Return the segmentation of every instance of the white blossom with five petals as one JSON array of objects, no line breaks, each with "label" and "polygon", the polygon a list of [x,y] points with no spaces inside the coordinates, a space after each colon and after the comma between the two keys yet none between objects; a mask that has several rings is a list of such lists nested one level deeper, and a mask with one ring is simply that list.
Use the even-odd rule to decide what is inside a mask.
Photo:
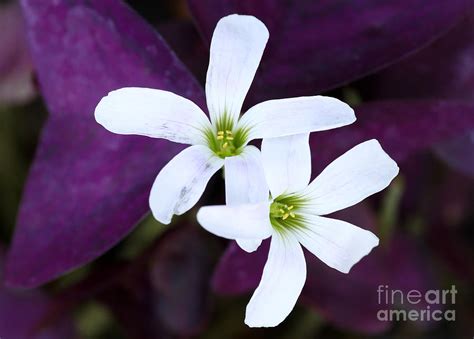
[{"label": "white blossom with five petals", "polygon": [[[247,144],[253,139],[279,137],[331,129],[355,122],[354,112],[348,105],[334,98],[321,96],[301,97],[266,101],[252,107],[240,118],[243,102],[261,59],[269,34],[264,24],[253,16],[231,15],[221,19],[215,28],[210,49],[210,58],[205,87],[210,120],[202,110],[190,100],[167,91],[145,88],[123,88],[111,92],[100,101],[95,111],[96,121],[112,132],[120,134],[133,134],[165,139],[191,145],[173,158],[159,173],[152,187],[149,200],[152,213],[157,220],[165,224],[170,223],[173,215],[180,215],[192,208],[201,196],[210,178],[224,165],[227,173],[236,172],[235,166],[245,166],[246,170],[238,176],[253,175],[255,166],[259,161],[260,153],[256,148]],[[253,248],[255,243],[242,241],[242,247]]]},{"label": "white blossom with five petals", "polygon": [[[253,244],[252,250],[256,249],[263,239],[271,237],[270,249],[261,280],[246,309],[245,323],[252,327],[266,327],[275,326],[282,322],[292,310],[300,294],[306,279],[306,265],[302,246],[332,268],[345,273],[379,243],[377,236],[350,223],[322,216],[348,207],[385,188],[398,173],[398,166],[383,150],[376,140],[366,141],[356,146],[335,160],[309,184],[311,171],[311,158],[307,134],[265,139],[262,143],[262,163],[252,178],[230,175],[226,179],[227,206],[205,206],[200,209],[197,216],[199,223],[210,232],[228,239],[240,239],[239,243]],[[235,157],[235,172],[243,172],[247,170],[243,160]]]}]

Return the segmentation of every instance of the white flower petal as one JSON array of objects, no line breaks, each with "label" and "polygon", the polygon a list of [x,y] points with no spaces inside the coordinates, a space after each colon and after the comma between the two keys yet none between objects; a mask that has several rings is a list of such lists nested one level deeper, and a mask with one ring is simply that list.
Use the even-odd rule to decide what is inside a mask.
[{"label": "white flower petal", "polygon": [[345,103],[335,98],[322,96],[313,96],[309,97],[300,97],[266,101],[256,105],[251,108],[244,114],[239,122],[240,127],[249,129],[249,139],[278,137],[332,129],[350,124],[356,120],[353,109]]},{"label": "white flower petal", "polygon": [[262,243],[262,239],[236,239],[236,241],[240,248],[249,253],[251,253],[257,250],[261,244]]},{"label": "white flower petal", "polygon": [[306,265],[304,255],[301,247],[296,238],[290,233],[282,234],[274,233],[271,240],[270,250],[260,283],[247,306],[246,311],[245,323],[251,327],[271,327],[276,326],[282,322],[293,309],[304,285],[306,278]]},{"label": "white flower petal", "polygon": [[198,212],[197,219],[203,228],[216,235],[228,239],[251,239],[251,240],[268,238],[272,232],[272,228],[269,217],[269,210],[270,202],[261,202],[254,204],[248,204],[232,206],[223,205],[215,206],[204,206]]},{"label": "white flower petal", "polygon": [[194,206],[201,196],[209,180],[215,172],[219,170],[223,165],[223,159],[216,157],[206,146],[196,145],[187,148],[174,157],[161,171],[156,178],[151,190],[150,197],[150,207],[155,218],[163,224],[170,224],[173,214],[180,215],[184,213]]},{"label": "white flower petal", "polygon": [[204,144],[205,142],[203,130],[210,128],[209,120],[199,107],[190,100],[167,91],[145,88],[135,88],[131,87],[114,90],[101,99],[95,110],[95,118],[97,122],[113,133],[122,134],[132,134],[167,139],[175,142],[187,144]]},{"label": "white flower petal", "polygon": [[226,205],[234,205],[261,202],[269,200],[269,190],[266,181],[262,163],[260,151],[254,146],[247,146],[241,154],[237,156],[229,157],[225,157],[225,175]]},{"label": "white flower petal", "polygon": [[344,273],[348,273],[352,267],[371,251],[375,247],[379,244],[379,239],[371,232],[358,227],[344,221],[312,215],[303,215],[307,222],[306,227],[294,231],[301,244],[321,260],[329,266]]},{"label": "white flower petal", "polygon": [[399,169],[397,165],[383,150],[378,141],[373,139],[362,143],[351,149],[331,163],[302,193],[304,197],[310,200],[307,212],[318,215],[328,214],[351,206],[361,201],[367,197],[375,193],[380,191],[389,185],[392,180],[398,173]]},{"label": "white flower petal", "polygon": [[263,139],[261,149],[263,165],[265,170],[266,179],[270,188],[273,199],[284,193],[293,193],[306,188],[310,180],[311,174],[311,154],[309,144],[309,133],[276,138],[267,138]]},{"label": "white flower petal", "polygon": [[[229,206],[253,203],[264,202],[269,200],[269,191],[264,174],[260,151],[254,146],[247,146],[241,154],[237,156],[229,157],[225,158],[225,180],[226,204]],[[237,239],[238,245],[244,250],[248,252],[253,252],[260,246],[261,239]]]},{"label": "white flower petal", "polygon": [[206,82],[206,93],[208,109],[213,123],[225,112],[235,123],[240,115],[243,102],[256,72],[269,36],[268,30],[263,23],[253,16],[237,15],[233,14],[220,19],[216,27],[211,41],[209,65]]}]

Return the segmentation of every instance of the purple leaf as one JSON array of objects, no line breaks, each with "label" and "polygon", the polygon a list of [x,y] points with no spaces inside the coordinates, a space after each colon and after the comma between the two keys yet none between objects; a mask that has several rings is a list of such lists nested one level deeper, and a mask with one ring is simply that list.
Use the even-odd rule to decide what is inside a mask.
[{"label": "purple leaf", "polygon": [[463,135],[459,136],[435,146],[435,153],[442,159],[451,166],[461,172],[474,177],[474,129]]},{"label": "purple leaf", "polygon": [[[376,315],[379,309],[386,307],[385,303],[379,305],[376,292],[378,282],[388,283],[386,279],[386,272],[383,268],[383,259],[376,248],[350,271],[347,275],[339,272],[327,266],[310,253],[305,251],[308,268],[307,281],[301,297],[302,302],[321,313],[329,322],[342,329],[356,331],[364,333],[375,333],[382,332],[390,327],[390,323],[378,321]],[[354,207],[330,215],[336,219],[345,220],[376,233],[376,222],[371,210],[363,203]]]},{"label": "purple leaf", "polygon": [[[406,59],[369,78],[364,83],[369,94],[377,98],[433,98],[464,99],[472,101],[474,88],[474,15],[470,15],[448,33],[425,49]],[[465,134],[435,146],[435,153],[454,168],[464,173],[474,176],[474,154],[473,130]]]},{"label": "purple leaf", "polygon": [[138,16],[120,1],[106,0],[96,2],[75,0],[66,2],[30,0],[23,0],[22,4],[27,23],[29,39],[43,94],[51,114],[42,134],[39,147],[28,179],[19,213],[17,226],[7,262],[6,279],[10,285],[32,287],[50,280],[99,256],[125,236],[148,210],[148,194],[153,180],[164,164],[180,150],[181,146],[160,140],[154,140],[143,137],[119,136],[108,132],[95,122],[93,114],[95,106],[108,91],[125,86],[143,86],[169,90],[184,96],[200,104],[204,103],[202,90],[190,74],[158,35]]},{"label": "purple leaf", "polygon": [[204,85],[205,81],[209,57],[209,51],[203,42],[195,26],[191,21],[179,20],[171,21],[159,25],[158,30],[163,37],[177,55],[201,83]]},{"label": "purple leaf", "polygon": [[52,339],[73,338],[75,337],[71,319],[62,316],[60,319],[55,319],[53,325],[44,321],[48,317],[50,301],[47,297],[38,291],[16,292],[0,289],[0,332],[3,338],[11,338]]},{"label": "purple leaf", "polygon": [[[377,317],[377,311],[394,308],[421,309],[426,308],[427,303],[423,301],[416,305],[406,305],[406,299],[404,305],[392,304],[389,294],[389,304],[385,302],[385,295],[381,294],[380,301],[377,291],[379,285],[388,286],[387,291],[400,290],[405,293],[414,289],[423,293],[430,289],[435,289],[439,286],[434,282],[430,270],[425,266],[429,265],[418,249],[419,245],[402,234],[396,234],[387,248],[380,246],[375,249],[346,275],[330,268],[319,261],[310,254],[306,256],[309,267],[307,282],[303,291],[302,300],[305,304],[321,312],[327,320],[339,328],[364,333],[377,333],[386,330],[391,326],[390,322],[380,321]],[[423,327],[430,324],[419,324]]]},{"label": "purple leaf", "polygon": [[236,242],[232,242],[221,257],[212,277],[212,286],[215,291],[224,295],[234,295],[248,292],[256,288],[260,281],[269,250],[270,240],[264,240],[256,252],[246,253],[238,246]]},{"label": "purple leaf", "polygon": [[2,46],[0,50],[0,102],[8,104],[18,104],[32,99],[36,94],[36,89],[33,82],[33,67],[27,45],[26,36],[20,9],[16,3],[13,2],[8,4],[0,4],[0,30],[2,33],[0,36],[0,46]]},{"label": "purple leaf", "polygon": [[[448,268],[449,272],[454,274],[455,278],[462,281],[466,281],[471,284],[474,282],[474,269],[471,264],[474,257],[474,253],[471,242],[466,239],[465,235],[458,231],[450,228],[445,225],[434,224],[428,229],[428,233],[426,236],[426,241],[434,254],[444,265],[442,266]],[[465,182],[461,184],[465,185]]]},{"label": "purple leaf", "polygon": [[53,310],[56,314],[61,314],[69,310],[77,309],[82,303],[92,300],[96,300],[107,307],[111,311],[127,338],[155,338],[159,336],[165,338],[169,337],[154,311],[154,301],[151,297],[151,286],[148,277],[148,270],[150,255],[149,249],[130,262],[108,262],[96,265],[86,278],[74,285],[60,292],[56,300]]},{"label": "purple leaf", "polygon": [[209,283],[215,263],[216,252],[219,248],[217,238],[209,234],[197,225],[192,224],[185,227],[177,227],[165,235],[159,242],[151,258],[151,265],[150,276],[154,300],[154,309],[164,326],[168,331],[176,334],[190,336],[198,334],[204,327],[209,317],[210,306],[209,299]]},{"label": "purple leaf", "polygon": [[466,18],[442,37],[427,47],[411,56],[372,76],[364,81],[370,95],[378,99],[438,98],[455,99],[465,99],[472,100],[472,94],[474,90],[474,14]]},{"label": "purple leaf", "polygon": [[[17,338],[50,339],[75,338],[75,335],[72,321],[67,314],[63,314],[52,321],[48,321],[50,315],[52,311],[53,301],[39,290],[25,291],[15,291],[7,289],[0,281],[0,333],[2,338],[14,339]],[[0,252],[0,272],[3,267],[3,251]]]},{"label": "purple leaf", "polygon": [[268,26],[270,33],[270,40],[264,56],[260,72],[256,77],[251,93],[252,99],[263,99],[311,94],[334,88],[366,75],[394,62],[424,46],[445,32],[459,21],[473,4],[470,0],[456,0],[447,2],[416,0],[401,0],[377,1],[373,0],[353,1],[336,1],[331,0],[315,1],[308,0],[295,2],[282,0],[272,1],[230,0],[187,0],[193,15],[204,37],[209,41],[216,23],[222,16],[234,13],[255,15]]},{"label": "purple leaf", "polygon": [[219,239],[206,232],[196,224],[184,222],[169,229],[149,248],[130,262],[118,264],[105,263],[102,267],[98,265],[87,278],[64,292],[59,299],[57,312],[68,309],[84,301],[94,298],[106,304],[111,310],[128,336],[135,338],[155,338],[183,336],[194,336],[204,329],[209,316],[210,307],[209,282],[216,259],[222,250]]},{"label": "purple leaf", "polygon": [[442,178],[437,177],[437,189],[433,191],[432,182],[430,188],[425,182],[425,197],[429,194],[435,198],[426,203],[425,212],[425,218],[429,223],[429,227],[426,227],[425,236],[426,243],[431,247],[432,253],[444,263],[444,267],[448,268],[451,273],[455,274],[456,278],[473,282],[474,280],[474,267],[471,260],[474,259],[474,250],[471,243],[471,238],[467,235],[471,226],[469,219],[471,215],[472,205],[472,198],[474,195],[474,181],[470,180],[466,177],[453,172],[449,172]]},{"label": "purple leaf", "polygon": [[414,100],[394,101],[369,102],[355,108],[357,121],[348,127],[314,134],[311,138],[311,143],[313,151],[313,174],[317,173],[343,153],[360,142],[374,138],[379,140],[386,152],[398,162],[402,162],[410,156],[420,151],[428,149],[434,145],[474,128],[474,102],[456,101]]}]

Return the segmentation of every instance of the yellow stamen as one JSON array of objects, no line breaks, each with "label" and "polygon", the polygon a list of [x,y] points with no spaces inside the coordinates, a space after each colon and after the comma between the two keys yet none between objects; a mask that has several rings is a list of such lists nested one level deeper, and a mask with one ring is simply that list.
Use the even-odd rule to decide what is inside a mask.
[{"label": "yellow stamen", "polygon": [[295,214],[292,212],[289,213],[292,218],[295,218]]},{"label": "yellow stamen", "polygon": [[224,138],[224,136],[222,135],[218,135],[217,138],[217,140],[223,140]]},{"label": "yellow stamen", "polygon": [[227,148],[228,144],[226,141],[222,146],[223,149]]},{"label": "yellow stamen", "polygon": [[289,214],[287,213],[283,215],[282,220],[286,220],[289,216]]},{"label": "yellow stamen", "polygon": [[279,209],[279,213],[280,211],[283,215],[285,212],[283,209]]},{"label": "yellow stamen", "polygon": [[295,207],[292,205],[287,208],[289,211],[293,209]]},{"label": "yellow stamen", "polygon": [[232,137],[227,136],[227,138],[226,139],[230,141],[235,139]]},{"label": "yellow stamen", "polygon": [[232,131],[228,130],[226,130],[226,132],[228,135],[232,135]]},{"label": "yellow stamen", "polygon": [[217,135],[224,135],[224,131],[219,131],[218,130]]}]

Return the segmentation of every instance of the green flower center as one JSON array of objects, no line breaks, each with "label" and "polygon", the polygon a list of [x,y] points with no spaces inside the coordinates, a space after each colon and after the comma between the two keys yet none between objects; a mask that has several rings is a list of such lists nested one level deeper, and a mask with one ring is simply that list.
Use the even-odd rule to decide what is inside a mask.
[{"label": "green flower center", "polygon": [[215,153],[219,156],[223,158],[230,156],[236,155],[237,148],[234,142],[234,138],[232,130],[221,130],[217,132],[215,144]]},{"label": "green flower center", "polygon": [[239,155],[243,150],[247,142],[248,136],[248,130],[243,128],[234,129],[234,122],[225,114],[216,122],[215,128],[205,131],[209,147],[215,154],[221,158],[229,157]]},{"label": "green flower center", "polygon": [[299,213],[304,205],[305,204],[304,199],[298,196],[292,195],[287,196],[282,196],[278,197],[274,200],[270,206],[270,221],[272,225],[275,230],[281,233],[293,229],[300,229],[305,227],[305,222],[303,216]]},{"label": "green flower center", "polygon": [[282,203],[277,202],[273,202],[270,207],[270,216],[277,219],[281,217],[282,221],[288,219],[289,217],[294,218],[296,218],[296,214],[293,212],[294,208],[294,205],[289,205]]}]

